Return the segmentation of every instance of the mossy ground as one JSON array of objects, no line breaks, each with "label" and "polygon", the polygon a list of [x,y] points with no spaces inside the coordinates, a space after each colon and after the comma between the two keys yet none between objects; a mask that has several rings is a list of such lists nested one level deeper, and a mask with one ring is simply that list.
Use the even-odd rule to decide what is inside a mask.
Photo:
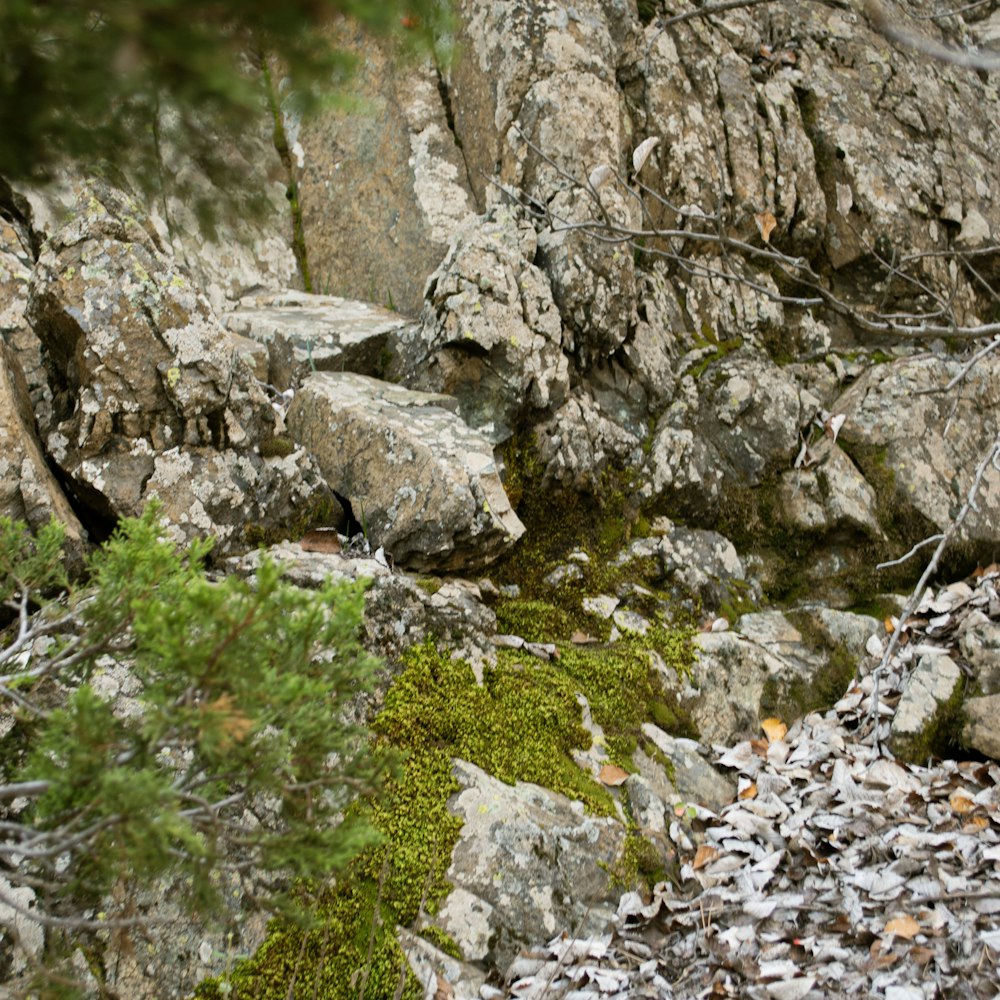
[{"label": "mossy ground", "polygon": [[[688,668],[693,657],[690,624],[664,621],[662,595],[650,594],[655,623],[645,637],[633,636],[608,644],[610,623],[582,610],[582,595],[613,591],[631,576],[641,576],[642,566],[611,567],[611,559],[642,521],[626,483],[610,486],[602,500],[576,495],[555,506],[534,492],[530,454],[525,455],[508,487],[528,514],[529,535],[496,575],[499,582],[520,581],[523,597],[501,601],[497,609],[499,630],[558,645],[559,656],[546,662],[521,651],[501,650],[479,685],[470,666],[427,643],[409,650],[372,728],[377,748],[406,756],[384,799],[370,808],[370,819],[385,838],[332,884],[302,895],[312,920],[305,926],[275,921],[265,945],[226,976],[203,984],[197,995],[204,1000],[356,999],[413,998],[423,995],[408,969],[391,929],[434,913],[449,890],[445,875],[461,827],[447,809],[447,798],[457,790],[449,761],[459,756],[506,782],[531,781],[582,802],[593,814],[616,814],[612,793],[574,763],[573,751],[591,746],[577,695],[583,694],[604,734],[609,758],[627,769],[647,719],[685,729],[652,668],[652,652],[679,672]],[[633,831],[621,860],[608,875],[619,883],[649,878],[660,869],[656,851]],[[582,579],[551,591],[540,583],[545,574],[578,547],[591,554]],[[597,642],[583,646],[572,642],[575,632],[585,632]],[[454,942],[436,942],[452,952]]]}]

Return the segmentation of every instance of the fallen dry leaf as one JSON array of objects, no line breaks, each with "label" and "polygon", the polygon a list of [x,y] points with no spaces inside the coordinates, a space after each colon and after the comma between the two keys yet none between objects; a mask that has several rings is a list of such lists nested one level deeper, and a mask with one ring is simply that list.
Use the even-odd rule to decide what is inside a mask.
[{"label": "fallen dry leaf", "polygon": [[619,767],[612,764],[604,764],[599,773],[599,780],[604,784],[610,786],[621,786],[628,778],[630,773]]},{"label": "fallen dry leaf", "polygon": [[903,914],[889,920],[884,927],[885,932],[908,940],[912,938],[921,931],[920,925],[911,915]]},{"label": "fallen dry leaf", "polygon": [[777,224],[775,216],[769,212],[764,212],[753,215],[762,239],[765,243],[769,243],[770,236]]},{"label": "fallen dry leaf", "polygon": [[697,849],[692,865],[694,870],[699,870],[719,856],[719,852],[715,847],[705,844],[701,844]]},{"label": "fallen dry leaf", "polygon": [[339,536],[335,529],[327,528],[311,530],[304,535],[299,543],[304,551],[328,554],[339,553],[342,548]]},{"label": "fallen dry leaf", "polygon": [[756,798],[758,792],[756,784],[752,783],[746,787],[746,788],[739,792],[739,799],[744,800]]},{"label": "fallen dry leaf", "polygon": [[761,727],[767,737],[769,742],[775,742],[784,738],[788,731],[788,727],[780,720],[776,718],[768,718],[761,723]]},{"label": "fallen dry leaf", "polygon": [[571,638],[571,642],[578,645],[593,644],[598,642],[598,639],[582,631],[578,630],[573,632]]},{"label": "fallen dry leaf", "polygon": [[949,799],[949,803],[953,811],[961,815],[971,812],[975,809],[975,802],[964,792],[960,790],[953,793]]}]

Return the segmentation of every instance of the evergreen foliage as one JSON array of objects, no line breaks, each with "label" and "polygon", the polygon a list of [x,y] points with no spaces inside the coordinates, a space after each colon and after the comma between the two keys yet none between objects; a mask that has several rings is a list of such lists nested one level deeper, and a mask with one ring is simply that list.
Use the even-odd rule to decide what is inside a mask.
[{"label": "evergreen foliage", "polygon": [[[0,637],[0,714],[11,724],[0,746],[0,853],[9,883],[34,887],[42,903],[33,917],[78,929],[119,916],[107,910],[109,892],[126,899],[164,875],[183,888],[192,913],[214,913],[222,873],[267,872],[275,909],[289,903],[297,879],[323,879],[375,840],[376,834],[350,802],[377,791],[392,761],[370,752],[365,728],[348,720],[349,702],[371,686],[376,663],[357,643],[364,587],[354,584],[328,584],[318,591],[304,591],[282,581],[279,567],[263,558],[253,583],[231,576],[212,581],[201,565],[210,545],[197,542],[182,552],[163,537],[155,505],[140,519],[126,520],[109,542],[89,559],[87,584],[67,589],[59,564],[61,529],[53,523],[32,540],[23,527],[0,519],[0,600],[9,624]],[[125,677],[132,689],[126,705],[113,695]]]},{"label": "evergreen foliage", "polygon": [[446,6],[437,0],[215,0],[93,0],[89,3],[0,0],[0,176],[9,181],[43,181],[62,165],[74,164],[86,171],[100,167],[121,168],[138,184],[154,191],[163,181],[165,147],[189,157],[223,190],[235,167],[219,143],[259,123],[267,103],[260,67],[265,59],[276,59],[289,79],[298,110],[308,110],[346,79],[351,59],[331,45],[325,25],[343,13],[376,32],[395,35],[406,46],[427,49],[445,32]]}]

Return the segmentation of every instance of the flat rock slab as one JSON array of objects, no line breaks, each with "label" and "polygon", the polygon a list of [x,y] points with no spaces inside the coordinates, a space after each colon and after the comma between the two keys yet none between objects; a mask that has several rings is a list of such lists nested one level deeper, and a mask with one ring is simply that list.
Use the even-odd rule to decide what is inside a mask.
[{"label": "flat rock slab", "polygon": [[283,389],[310,371],[349,371],[373,375],[385,369],[389,335],[400,331],[414,322],[407,317],[369,303],[332,296],[287,290],[274,294],[247,296],[240,300],[238,308],[223,315],[223,324],[231,331],[268,346],[271,353],[272,382]]},{"label": "flat rock slab", "polygon": [[348,502],[374,545],[383,546],[399,565],[422,571],[453,571],[480,568],[492,562],[523,534],[525,529],[510,505],[498,473],[490,443],[452,412],[456,402],[448,396],[413,391],[357,374],[324,372],[309,376],[293,400],[287,417],[290,433],[313,454],[331,488]]}]

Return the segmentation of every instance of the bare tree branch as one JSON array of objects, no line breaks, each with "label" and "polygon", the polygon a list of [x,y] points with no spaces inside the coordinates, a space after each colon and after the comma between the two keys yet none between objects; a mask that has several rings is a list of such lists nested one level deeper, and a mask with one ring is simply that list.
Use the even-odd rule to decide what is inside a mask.
[{"label": "bare tree branch", "polygon": [[889,15],[880,0],[866,0],[865,11],[875,29],[887,39],[895,44],[935,60],[959,67],[978,71],[993,72],[1000,71],[1000,54],[992,51],[976,52],[938,42],[914,31],[899,26]]}]

